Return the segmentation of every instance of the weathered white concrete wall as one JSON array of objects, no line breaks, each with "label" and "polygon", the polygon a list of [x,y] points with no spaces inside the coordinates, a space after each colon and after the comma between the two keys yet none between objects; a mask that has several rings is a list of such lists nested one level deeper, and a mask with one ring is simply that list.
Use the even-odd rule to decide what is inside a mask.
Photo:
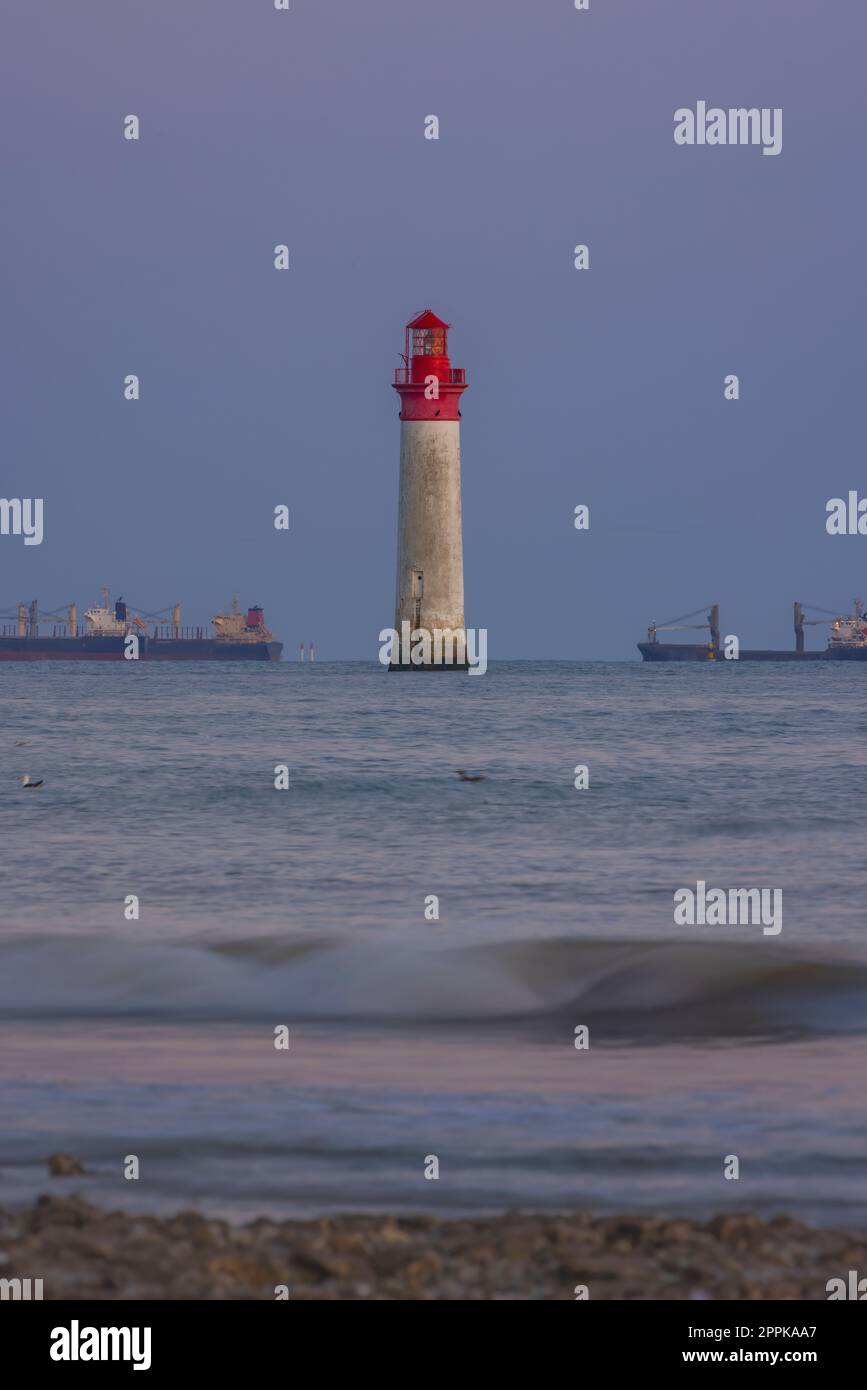
[{"label": "weathered white concrete wall", "polygon": [[401,440],[396,601],[396,629],[400,632],[402,620],[416,626],[417,609],[413,593],[413,573],[421,570],[424,576],[419,625],[429,630],[434,628],[460,630],[463,643],[464,618],[460,454],[460,423],[456,421],[408,421],[401,421]]}]

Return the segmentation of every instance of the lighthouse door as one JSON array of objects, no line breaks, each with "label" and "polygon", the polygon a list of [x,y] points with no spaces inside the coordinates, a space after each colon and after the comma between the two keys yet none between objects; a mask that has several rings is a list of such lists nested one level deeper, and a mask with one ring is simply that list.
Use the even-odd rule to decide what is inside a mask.
[{"label": "lighthouse door", "polygon": [[413,604],[414,626],[417,630],[421,625],[421,610],[424,588],[424,580],[423,571],[419,570],[412,570],[412,594]]}]

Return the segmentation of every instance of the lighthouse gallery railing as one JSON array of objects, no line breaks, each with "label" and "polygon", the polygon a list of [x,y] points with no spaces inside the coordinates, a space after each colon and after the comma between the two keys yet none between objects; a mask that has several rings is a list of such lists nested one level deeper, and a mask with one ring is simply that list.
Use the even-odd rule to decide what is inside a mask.
[{"label": "lighthouse gallery railing", "polygon": [[[439,380],[444,384],[465,385],[465,368],[452,368],[446,372],[438,374]],[[394,385],[412,385],[411,368],[401,367],[395,369]],[[425,382],[417,382],[419,386]]]}]

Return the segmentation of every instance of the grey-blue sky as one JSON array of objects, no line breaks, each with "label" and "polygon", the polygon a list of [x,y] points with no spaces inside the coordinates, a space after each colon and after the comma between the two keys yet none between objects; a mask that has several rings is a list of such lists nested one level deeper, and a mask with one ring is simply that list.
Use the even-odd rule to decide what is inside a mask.
[{"label": "grey-blue sky", "polygon": [[[4,142],[4,494],[46,498],[46,538],[41,548],[0,540],[0,608],[35,595],[46,605],[92,602],[102,582],[153,608],[183,598],[187,620],[204,620],[234,592],[265,605],[270,624],[292,648],[313,637],[323,656],[370,657],[393,609],[398,449],[397,398],[389,386],[407,318],[428,304],[452,323],[453,362],[468,369],[463,438],[467,622],[488,628],[490,656],[631,657],[647,623],[719,598],[724,626],[750,645],[790,645],[793,598],[833,606],[866,589],[867,540],[825,536],[824,501],[862,484],[865,200],[864,8],[854,0],[594,0],[586,15],[566,0],[294,1],[287,15],[263,0],[86,0],[74,5],[7,0],[0,57]],[[784,108],[782,155],[767,159],[755,148],[676,148],[673,110],[697,101]],[[122,140],[122,117],[134,111],[143,121],[139,144]],[[142,401],[122,401],[125,373],[141,374]],[[272,531],[273,506],[291,505],[292,532]],[[591,504],[591,532],[573,531],[575,503]],[[742,400],[723,401],[725,373],[741,375]],[[572,246],[590,244],[590,273],[573,270]],[[291,271],[271,268],[275,243],[289,243]],[[422,139],[427,113],[441,119],[440,141]]]}]

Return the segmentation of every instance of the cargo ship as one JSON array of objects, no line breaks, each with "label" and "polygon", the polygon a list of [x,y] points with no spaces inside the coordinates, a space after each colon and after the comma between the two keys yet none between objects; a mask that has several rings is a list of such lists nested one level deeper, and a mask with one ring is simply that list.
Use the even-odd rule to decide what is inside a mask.
[{"label": "cargo ship", "polygon": [[[861,600],[855,599],[852,614],[844,616],[798,602],[794,602],[794,621],[795,647],[790,650],[755,649],[739,649],[738,661],[825,661],[832,660],[867,661],[867,625]],[[691,623],[685,620],[701,615],[706,610],[700,609],[663,624],[650,623],[646,641],[637,644],[643,660],[650,662],[706,662],[725,661],[725,650],[720,641],[719,604],[710,605],[705,622]],[[707,629],[709,638],[698,643],[660,642],[657,634],[664,631],[688,629]],[[828,625],[830,629],[826,647],[807,651],[805,644],[805,626]],[[805,618],[806,611],[828,614],[822,618]]]},{"label": "cargo ship", "polygon": [[[83,628],[79,627],[76,604],[51,612],[40,611],[37,601],[0,613],[0,661],[69,660],[107,661],[133,658],[149,661],[280,661],[282,646],[265,625],[263,609],[257,605],[241,611],[235,598],[230,611],[213,616],[211,633],[204,627],[182,627],[180,604],[149,614],[128,605],[122,597],[110,605],[108,590],[104,588],[102,605],[85,609]],[[11,617],[15,621],[2,623],[2,619]]]}]

